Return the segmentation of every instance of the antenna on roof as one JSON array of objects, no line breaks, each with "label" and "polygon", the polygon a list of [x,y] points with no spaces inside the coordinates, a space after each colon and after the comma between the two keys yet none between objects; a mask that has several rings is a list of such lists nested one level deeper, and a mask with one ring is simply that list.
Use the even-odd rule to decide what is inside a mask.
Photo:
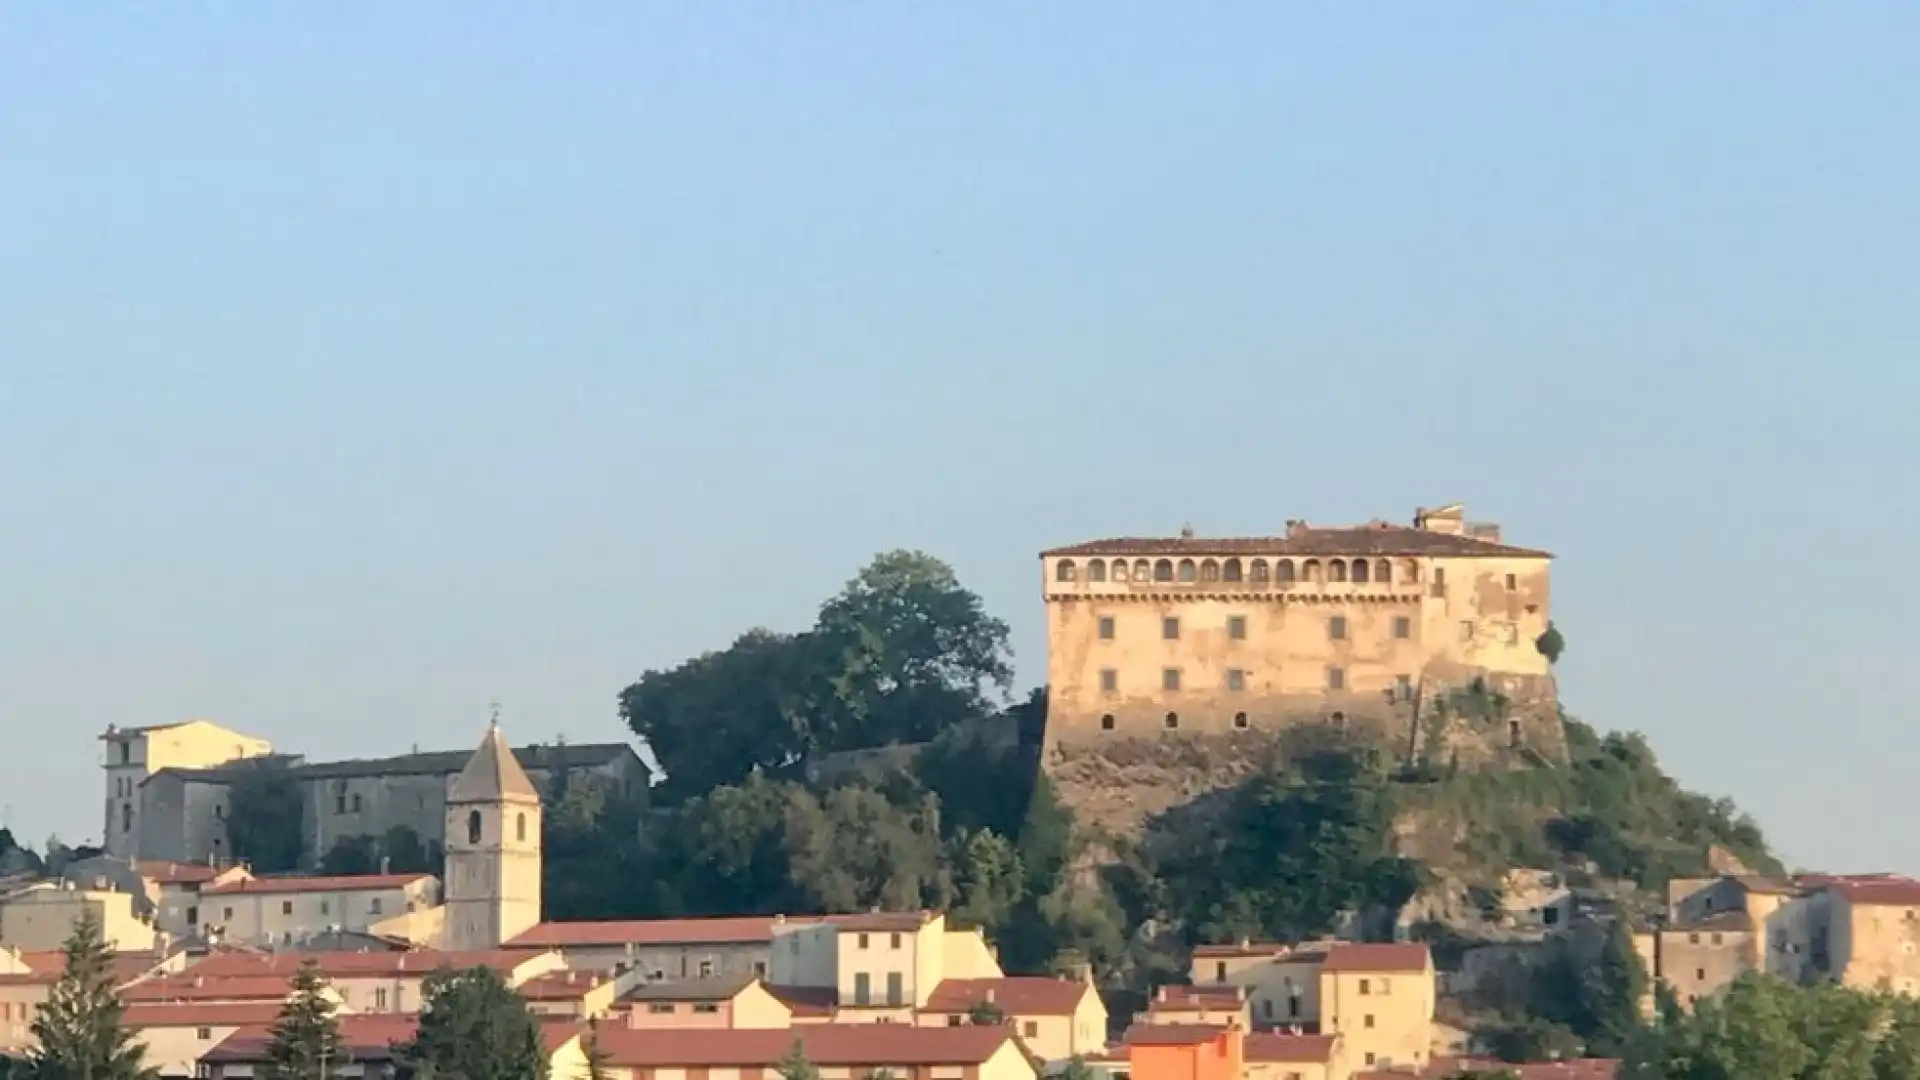
[{"label": "antenna on roof", "polygon": [[499,701],[496,699],[490,702],[490,727],[498,728],[501,708]]}]

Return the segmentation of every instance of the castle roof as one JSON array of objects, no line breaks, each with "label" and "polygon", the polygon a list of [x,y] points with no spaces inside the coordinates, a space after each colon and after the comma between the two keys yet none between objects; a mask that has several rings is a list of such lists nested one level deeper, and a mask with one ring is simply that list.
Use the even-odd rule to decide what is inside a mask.
[{"label": "castle roof", "polygon": [[1512,546],[1492,541],[1408,526],[1382,523],[1347,527],[1298,527],[1285,536],[1259,537],[1203,537],[1195,536],[1099,539],[1042,551],[1042,557],[1073,556],[1146,556],[1157,555],[1297,557],[1312,556],[1404,556],[1552,558],[1547,551]]},{"label": "castle roof", "polygon": [[[409,754],[377,759],[355,759],[298,766],[294,771],[300,779],[332,779],[416,775],[451,775],[461,772],[472,757],[470,751],[435,751]],[[523,768],[550,771],[559,768],[594,768],[609,765],[623,756],[636,756],[632,748],[623,743],[524,746],[513,749],[512,755]]]},{"label": "castle roof", "polygon": [[448,803],[489,802],[505,798],[538,801],[539,795],[523,768],[505,743],[497,724],[492,724],[481,744],[452,783],[448,792]]}]

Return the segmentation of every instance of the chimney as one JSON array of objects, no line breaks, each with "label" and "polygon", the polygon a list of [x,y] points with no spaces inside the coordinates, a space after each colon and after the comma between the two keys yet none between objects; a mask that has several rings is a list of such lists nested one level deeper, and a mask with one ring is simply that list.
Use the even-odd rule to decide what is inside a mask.
[{"label": "chimney", "polygon": [[985,1002],[991,1004],[995,1002],[996,998],[996,988],[990,986],[985,989]]},{"label": "chimney", "polygon": [[379,869],[379,873],[384,876],[390,874],[390,857],[383,855],[380,860]]}]

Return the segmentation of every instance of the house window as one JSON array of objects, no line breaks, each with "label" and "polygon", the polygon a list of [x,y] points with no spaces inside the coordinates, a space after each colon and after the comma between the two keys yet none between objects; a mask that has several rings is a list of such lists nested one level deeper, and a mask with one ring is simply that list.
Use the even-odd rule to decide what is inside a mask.
[{"label": "house window", "polygon": [[322,917],[327,917],[330,913],[330,901],[323,899],[320,903],[319,908],[319,912]]},{"label": "house window", "polygon": [[1413,687],[1411,676],[1406,674],[1400,674],[1396,676],[1395,696],[1401,700],[1411,700],[1413,696]]},{"label": "house window", "polygon": [[1227,964],[1223,961],[1217,961],[1215,967],[1215,981],[1219,983],[1225,983],[1227,976]]},{"label": "house window", "polygon": [[717,1003],[705,1002],[707,1003],[695,1003],[692,1007],[692,1012],[699,1014],[716,1014],[720,1011]]},{"label": "house window", "polygon": [[384,987],[375,988],[375,1009],[383,1011],[388,1007],[388,989]]},{"label": "house window", "polygon": [[363,807],[362,794],[356,793],[351,796],[351,802],[352,812],[357,813],[361,812]]},{"label": "house window", "polygon": [[1390,979],[1383,977],[1379,980],[1378,991],[1380,995],[1384,996],[1390,994]]},{"label": "house window", "polygon": [[857,936],[857,949],[865,950],[870,947],[870,938],[868,933],[859,933]]},{"label": "house window", "polygon": [[958,1027],[962,1026],[965,1018],[959,1015],[949,1015],[947,1018],[947,1026],[952,1027]]},{"label": "house window", "polygon": [[855,974],[854,999],[855,1006],[866,1006],[871,1004],[870,974],[866,972],[860,972]]},{"label": "house window", "polygon": [[1245,674],[1243,669],[1227,669],[1226,676],[1227,689],[1232,692],[1239,692],[1244,690],[1245,682]]},{"label": "house window", "polygon": [[1327,685],[1329,690],[1342,692],[1345,688],[1345,673],[1343,668],[1335,666],[1327,669]]},{"label": "house window", "polygon": [[382,912],[382,899],[375,897],[369,900],[369,913],[378,915]]},{"label": "house window", "polygon": [[1706,978],[1706,972],[1704,968],[1696,969],[1696,979],[1703,982]]},{"label": "house window", "polygon": [[284,901],[282,904],[282,914],[291,916],[293,913],[293,903],[290,901]]},{"label": "house window", "polygon": [[898,950],[902,948],[903,939],[900,933],[896,932],[891,934],[890,944],[890,948],[894,950]]},{"label": "house window", "polygon": [[1117,692],[1117,669],[1104,669],[1100,671],[1099,682],[1101,691],[1107,693]]},{"label": "house window", "polygon": [[188,906],[185,912],[185,920],[188,925],[198,925],[198,910],[197,906]]},{"label": "house window", "polygon": [[1178,691],[1181,687],[1181,673],[1179,668],[1168,668],[1163,670],[1163,691]]},{"label": "house window", "polygon": [[1463,642],[1471,642],[1475,635],[1475,626],[1473,620],[1464,620],[1459,623],[1460,640]]},{"label": "house window", "polygon": [[1173,582],[1173,567],[1170,560],[1162,559],[1156,561],[1152,570],[1152,577],[1155,582]]},{"label": "house window", "polygon": [[1711,943],[1714,945],[1719,945],[1723,944],[1723,934],[1716,932],[1711,935]]},{"label": "house window", "polygon": [[1700,944],[1701,939],[1699,933],[1690,933],[1688,939],[1690,944]]},{"label": "house window", "polygon": [[1022,1028],[1024,1037],[1031,1039],[1038,1037],[1038,1022],[1029,1020],[1024,1022]]},{"label": "house window", "polygon": [[1376,1064],[1377,1057],[1376,1053],[1370,1051],[1365,1053],[1364,1058],[1364,1063],[1369,1066]]},{"label": "house window", "polygon": [[903,986],[903,977],[901,972],[896,971],[887,973],[887,1005],[896,1007],[902,1005],[904,997]]},{"label": "house window", "polygon": [[520,842],[525,842],[527,838],[527,821],[525,813],[519,813],[516,818],[516,839]]},{"label": "house window", "polygon": [[752,969],[753,973],[756,978],[765,979],[767,972],[767,966],[766,962],[760,961],[755,961],[752,965]]},{"label": "house window", "polygon": [[698,965],[698,975],[702,978],[709,978],[713,977],[715,970],[715,965],[713,959],[702,959]]},{"label": "house window", "polygon": [[649,1004],[649,1013],[656,1015],[670,1015],[675,1013],[676,1007],[674,1003],[663,1003],[658,1002]]},{"label": "house window", "polygon": [[1508,592],[1517,590],[1517,578],[1515,574],[1510,573],[1505,576],[1505,586]]},{"label": "house window", "polygon": [[1233,719],[1234,727],[1240,729],[1246,729],[1249,725],[1248,714],[1243,711],[1235,713]]},{"label": "house window", "polygon": [[1102,730],[1113,730],[1115,726],[1115,717],[1111,714],[1103,714],[1100,719],[1100,723]]},{"label": "house window", "polygon": [[1113,640],[1115,636],[1115,619],[1111,616],[1101,616],[1098,621],[1098,635],[1101,640]]},{"label": "house window", "polygon": [[211,1039],[212,1029],[208,1027],[201,1027],[196,1029],[196,1038],[201,1041],[207,1041]]},{"label": "house window", "polygon": [[1330,618],[1328,624],[1328,630],[1329,638],[1333,640],[1344,640],[1347,636],[1347,620],[1345,616],[1337,615]]},{"label": "house window", "polygon": [[1409,639],[1411,635],[1411,618],[1406,616],[1396,616],[1393,623],[1393,636],[1397,639]]},{"label": "house window", "polygon": [[1362,996],[1366,996],[1370,994],[1370,980],[1365,978],[1358,979],[1358,994]]},{"label": "house window", "polygon": [[1167,729],[1177,729],[1179,725],[1178,713],[1169,711],[1171,712],[1166,713],[1163,721],[1164,725]]},{"label": "house window", "polygon": [[1366,1014],[1363,1019],[1363,1027],[1367,1029],[1373,1029],[1375,1026],[1375,1018],[1373,1014]]},{"label": "house window", "polygon": [[231,907],[224,907],[222,918],[229,921],[232,920],[234,913],[234,909]]},{"label": "house window", "polygon": [[1165,617],[1162,621],[1162,635],[1164,640],[1177,640],[1180,636],[1180,621],[1178,617]]},{"label": "house window", "polygon": [[1234,615],[1228,617],[1227,624],[1229,638],[1233,640],[1245,640],[1247,636],[1247,625],[1245,616],[1239,615]]}]

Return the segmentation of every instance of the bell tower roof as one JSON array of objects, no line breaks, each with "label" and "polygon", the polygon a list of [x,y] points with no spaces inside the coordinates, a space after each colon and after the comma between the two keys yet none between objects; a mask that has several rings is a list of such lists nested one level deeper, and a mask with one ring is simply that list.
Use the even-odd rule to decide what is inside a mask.
[{"label": "bell tower roof", "polygon": [[505,800],[523,800],[538,801],[538,792],[503,737],[496,718],[490,725],[483,741],[453,782],[448,793],[448,803],[491,802]]}]

